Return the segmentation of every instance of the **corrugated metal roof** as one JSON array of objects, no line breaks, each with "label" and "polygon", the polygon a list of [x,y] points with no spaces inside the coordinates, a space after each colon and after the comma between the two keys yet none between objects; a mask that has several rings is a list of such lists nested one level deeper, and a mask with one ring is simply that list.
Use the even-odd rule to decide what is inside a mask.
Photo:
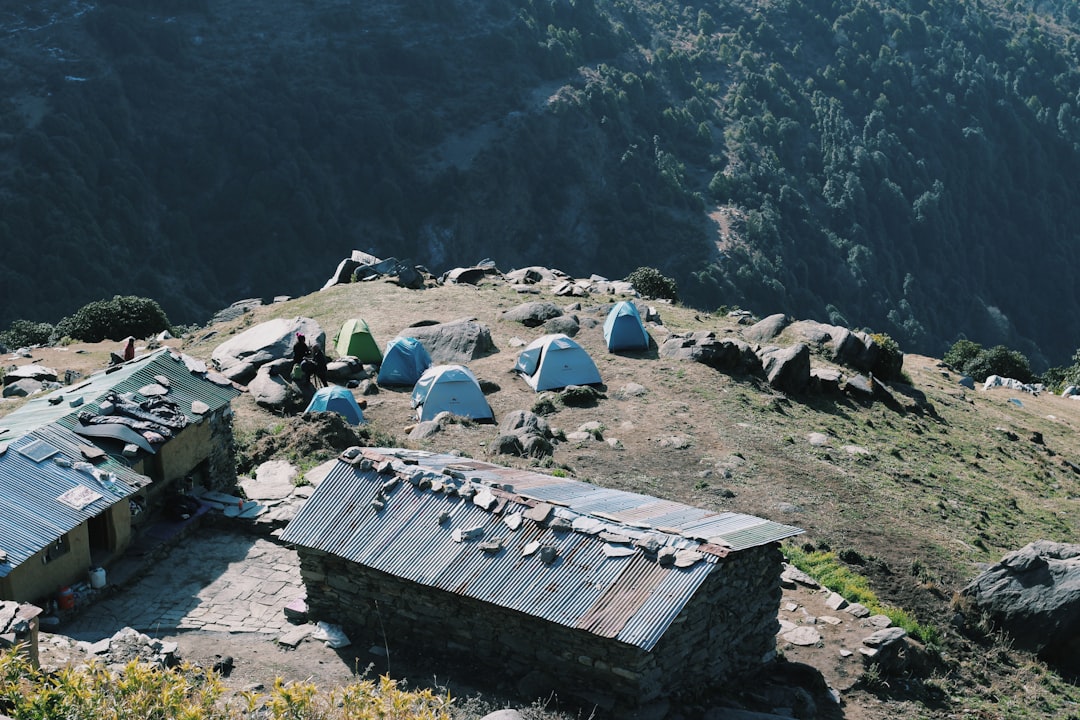
[{"label": "corrugated metal roof", "polygon": [[[78,447],[86,442],[70,431],[57,425],[49,425],[9,442],[6,451],[0,454],[0,549],[7,553],[7,563],[0,563],[0,577],[8,576],[10,571],[85,521],[99,514],[109,506],[126,499],[150,480],[125,466],[108,459],[93,467],[113,483],[112,488],[102,484],[91,474],[76,467],[75,463],[84,461]],[[99,496],[79,509],[58,500],[66,492],[82,489],[87,500]],[[55,451],[39,462],[19,451],[33,445]]]},{"label": "corrugated metal roof", "polygon": [[130,393],[137,402],[147,399],[137,393],[140,389],[155,382],[155,376],[161,375],[169,379],[170,386],[166,398],[178,404],[183,412],[191,419],[197,418],[190,408],[193,400],[205,402],[213,412],[229,402],[240,393],[221,375],[207,370],[200,361],[167,348],[163,348],[91,376],[79,382],[33,398],[18,409],[0,419],[0,442],[19,436],[50,423],[59,422],[69,428],[76,426],[79,411],[97,412],[98,403],[110,390],[122,395]]},{"label": "corrugated metal roof", "polygon": [[[284,531],[282,540],[325,552],[412,581],[470,597],[651,650],[715,567],[727,544],[734,552],[799,534],[801,529],[745,515],[712,512],[646,496],[450,456],[381,448],[364,454],[397,457],[393,465],[396,475],[381,474],[368,464],[338,463]],[[638,540],[649,536],[672,548],[697,548],[702,558],[688,567],[664,566],[638,548],[624,557],[609,555],[600,528]],[[550,501],[562,506],[556,513],[595,526],[593,531],[557,532],[527,519],[513,532],[504,519],[541,503]],[[450,484],[463,491],[490,491],[501,502],[496,511],[487,511],[459,493],[422,489],[406,479],[413,473]],[[526,556],[523,551],[534,541],[557,549],[557,560],[544,565],[538,553]],[[454,542],[453,532],[481,528],[482,539]],[[493,555],[480,550],[479,543],[499,538],[503,548]],[[698,542],[686,538],[702,526],[711,532]],[[385,506],[379,511],[371,504],[385,494]],[[387,492],[382,485],[395,476],[400,480]],[[437,521],[443,512],[450,516],[443,524]],[[458,479],[442,473],[449,467]]]}]

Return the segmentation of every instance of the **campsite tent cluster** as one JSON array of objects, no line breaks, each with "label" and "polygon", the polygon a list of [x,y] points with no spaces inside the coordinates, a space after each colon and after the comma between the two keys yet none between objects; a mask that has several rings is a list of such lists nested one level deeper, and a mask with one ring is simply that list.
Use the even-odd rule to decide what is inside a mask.
[{"label": "campsite tent cluster", "polygon": [[[454,364],[434,365],[430,354],[419,339],[407,336],[394,337],[381,352],[365,320],[354,318],[346,321],[332,341],[338,357],[352,356],[364,363],[378,366],[377,383],[383,386],[412,386],[411,405],[420,421],[432,420],[442,411],[479,421],[494,421],[494,415],[473,372],[466,365]],[[586,350],[566,334],[556,333],[537,338],[522,350],[513,369],[537,392],[575,385],[589,385],[602,383],[598,369]],[[634,303],[624,301],[615,304],[607,315],[603,328],[606,345],[610,352],[647,350],[651,341]],[[362,411],[349,389],[333,386],[319,389],[307,408],[308,412],[336,411],[354,425],[365,422]]]}]

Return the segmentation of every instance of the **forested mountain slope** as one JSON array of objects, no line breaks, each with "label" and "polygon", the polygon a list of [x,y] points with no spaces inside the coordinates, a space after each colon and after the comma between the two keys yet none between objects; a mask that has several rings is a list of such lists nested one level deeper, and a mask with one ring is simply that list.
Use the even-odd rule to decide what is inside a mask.
[{"label": "forested mountain slope", "polygon": [[1005,343],[1028,354],[1035,367],[1064,363],[1079,343],[1080,303],[1073,280],[1080,213],[1079,7],[1071,1],[816,0],[665,2],[641,0],[293,0],[47,0],[0,10],[0,91],[0,324],[16,318],[54,321],[88,301],[118,293],[155,297],[177,323],[196,321],[241,296],[310,292],[353,247],[427,264],[434,272],[489,256],[504,269],[535,263],[620,277],[641,264],[677,277],[683,299],[705,309],[733,304],[888,332],[907,350],[939,354],[961,334],[986,345]]}]

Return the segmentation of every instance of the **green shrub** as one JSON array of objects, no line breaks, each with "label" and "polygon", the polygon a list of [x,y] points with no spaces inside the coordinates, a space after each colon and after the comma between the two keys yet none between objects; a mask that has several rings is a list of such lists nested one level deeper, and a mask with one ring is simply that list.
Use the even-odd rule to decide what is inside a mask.
[{"label": "green shrub", "polygon": [[647,298],[677,300],[677,285],[674,279],[663,275],[656,268],[642,266],[630,273],[624,280],[630,283],[638,293]]},{"label": "green shrub", "polygon": [[159,304],[151,299],[134,296],[115,296],[110,300],[94,301],[82,307],[72,316],[59,322],[56,330],[63,335],[86,342],[98,342],[108,339],[118,341],[128,336],[147,337],[169,328],[169,321]]},{"label": "green shrub", "polygon": [[981,345],[966,339],[960,339],[954,343],[952,347],[947,351],[942,359],[945,364],[957,372],[964,372],[965,366],[977,356],[983,349]]},{"label": "green shrub", "polygon": [[1012,350],[1003,345],[998,345],[993,348],[981,350],[975,357],[964,366],[963,372],[981,382],[991,375],[997,375],[1015,379],[1025,383],[1033,381],[1034,377],[1029,365],[1028,358],[1018,351]]},{"label": "green shrub", "polygon": [[48,344],[55,327],[48,323],[23,320],[19,319],[13,321],[7,330],[0,334],[0,342],[11,348],[16,348],[34,345]]}]

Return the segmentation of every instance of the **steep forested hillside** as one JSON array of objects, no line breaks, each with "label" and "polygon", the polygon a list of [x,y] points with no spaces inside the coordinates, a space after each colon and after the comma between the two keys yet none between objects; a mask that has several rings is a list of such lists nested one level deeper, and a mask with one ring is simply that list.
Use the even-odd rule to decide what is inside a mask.
[{"label": "steep forested hillside", "polygon": [[435,272],[490,256],[504,269],[534,263],[616,277],[648,264],[678,278],[682,298],[705,308],[737,304],[763,313],[777,311],[890,333],[905,349],[939,354],[961,334],[987,345],[1003,342],[1028,353],[1035,366],[1064,363],[1079,343],[1080,301],[1073,284],[1080,213],[1080,114],[1076,3],[1060,0],[818,0],[655,2],[645,0],[104,0],[47,0],[0,12],[0,188],[0,324],[16,318],[54,321],[85,302],[121,292],[158,298],[175,322],[193,322],[241,296],[310,292],[353,247],[426,264]]}]

